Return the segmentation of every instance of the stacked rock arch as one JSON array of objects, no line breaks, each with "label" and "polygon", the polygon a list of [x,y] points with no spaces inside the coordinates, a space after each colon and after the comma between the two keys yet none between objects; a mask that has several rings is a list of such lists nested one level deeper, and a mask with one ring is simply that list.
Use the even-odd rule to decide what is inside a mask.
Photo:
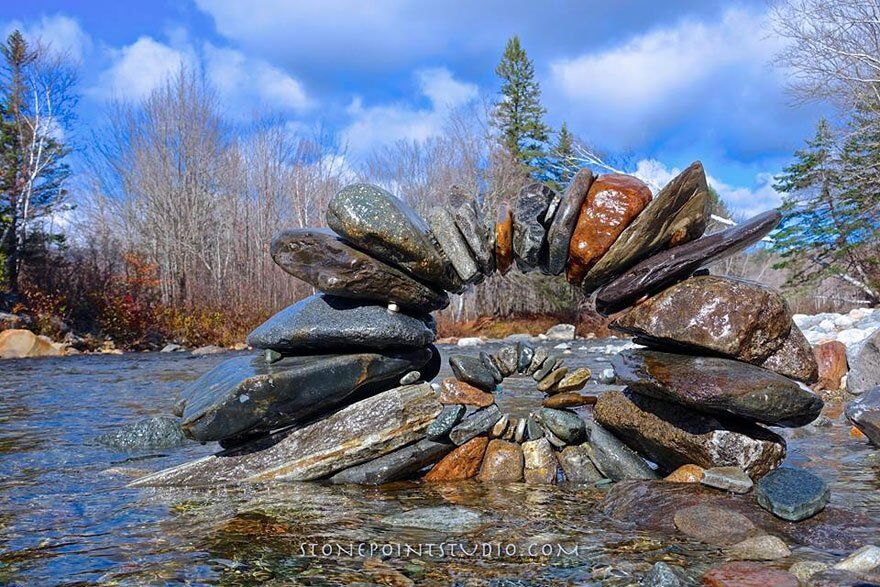
[{"label": "stacked rock arch", "polygon": [[[484,214],[476,199],[453,187],[448,205],[435,207],[423,218],[401,200],[375,185],[357,184],[344,188],[330,202],[326,216],[328,227],[283,230],[270,245],[271,258],[283,269],[320,292],[276,314],[248,336],[249,345],[265,352],[259,356],[238,356],[224,362],[182,391],[179,407],[186,434],[199,441],[220,441],[221,453],[139,479],[135,485],[198,485],[279,479],[379,483],[403,479],[555,482],[654,477],[688,463],[703,467],[736,466],[758,479],[780,465],[785,456],[785,441],[766,426],[801,426],[817,418],[823,403],[803,385],[817,380],[816,362],[783,297],[761,284],[707,274],[704,266],[758,242],[779,224],[781,214],[773,210],[706,237],[711,198],[701,163],[692,164],[655,195],[636,177],[580,171],[561,195],[542,183],[531,183],[491,218]],[[561,276],[595,298],[598,311],[607,314],[622,312],[611,325],[645,347],[624,351],[611,361],[623,389],[594,396],[578,394],[591,375],[586,369],[568,372],[560,357],[526,343],[510,345],[493,354],[451,355],[453,377],[431,386],[441,367],[432,312],[449,305],[449,296],[513,268]],[[515,420],[497,407],[492,392],[506,376],[532,376],[538,389],[551,395],[531,416]],[[593,404],[592,416],[570,409]]]}]

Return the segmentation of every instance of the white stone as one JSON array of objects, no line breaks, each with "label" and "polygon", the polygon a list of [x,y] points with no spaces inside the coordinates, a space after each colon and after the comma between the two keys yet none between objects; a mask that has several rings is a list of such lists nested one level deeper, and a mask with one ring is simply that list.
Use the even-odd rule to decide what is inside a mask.
[{"label": "white stone", "polygon": [[847,315],[840,315],[834,319],[834,323],[836,327],[842,329],[851,328],[854,324],[854,320]]},{"label": "white stone", "polygon": [[553,347],[555,349],[559,349],[561,350],[570,348],[570,345],[566,343],[560,343]]},{"label": "white stone", "polygon": [[843,570],[858,573],[866,573],[880,566],[880,547],[872,545],[867,545],[854,552],[843,560],[833,566],[834,569]]},{"label": "white stone", "polygon": [[827,332],[832,332],[836,330],[834,321],[826,318],[821,321],[818,325],[818,329]]},{"label": "white stone", "polygon": [[571,324],[557,324],[546,331],[545,336],[551,340],[573,340],[575,337],[575,326]]},{"label": "white stone", "polygon": [[483,343],[482,339],[478,337],[466,337],[458,340],[457,346],[462,347],[470,347],[477,346]]}]

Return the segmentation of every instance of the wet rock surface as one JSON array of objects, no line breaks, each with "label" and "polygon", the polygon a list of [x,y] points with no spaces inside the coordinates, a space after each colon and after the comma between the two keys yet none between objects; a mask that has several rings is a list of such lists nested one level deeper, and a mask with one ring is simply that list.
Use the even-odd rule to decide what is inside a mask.
[{"label": "wet rock surface", "polygon": [[139,451],[174,448],[182,445],[188,441],[182,430],[180,420],[169,416],[156,416],[141,419],[123,426],[116,430],[96,437],[95,442],[112,449],[125,452],[135,452]]},{"label": "wet rock surface", "polygon": [[335,484],[355,484],[378,485],[407,478],[444,457],[454,449],[455,445],[424,439],[396,450],[375,459],[338,472],[329,478],[329,482]]},{"label": "wet rock surface", "polygon": [[464,480],[475,477],[479,471],[489,440],[486,436],[478,436],[457,447],[450,453],[431,468],[424,478],[428,482],[440,482]]},{"label": "wet rock surface", "polygon": [[539,267],[544,240],[548,224],[546,214],[556,194],[552,189],[543,184],[535,182],[523,188],[518,195],[513,210],[513,234],[512,241],[516,264],[518,269],[523,272],[530,272]]},{"label": "wet rock surface", "polygon": [[589,420],[586,424],[592,461],[604,476],[615,481],[626,479],[655,479],[657,475],[638,454],[633,451],[620,440],[596,422]]},{"label": "wet rock surface", "polygon": [[818,378],[818,366],[809,343],[797,325],[792,324],[791,330],[780,348],[759,365],[764,368],[775,372],[787,377],[809,384],[816,382]]},{"label": "wet rock surface", "polygon": [[758,481],[755,489],[757,501],[763,508],[786,520],[797,522],[813,516],[824,509],[828,502],[830,497],[828,486],[821,478],[805,470],[788,467],[782,467],[771,472]]},{"label": "wet rock surface", "polygon": [[544,266],[545,272],[550,275],[559,275],[564,271],[569,257],[569,248],[582,208],[594,179],[592,172],[587,169],[581,169],[575,175],[566,189],[559,207],[547,232],[547,256]]},{"label": "wet rock surface", "polygon": [[846,417],[876,446],[880,447],[880,386],[878,386],[863,395],[848,405],[845,410]]}]

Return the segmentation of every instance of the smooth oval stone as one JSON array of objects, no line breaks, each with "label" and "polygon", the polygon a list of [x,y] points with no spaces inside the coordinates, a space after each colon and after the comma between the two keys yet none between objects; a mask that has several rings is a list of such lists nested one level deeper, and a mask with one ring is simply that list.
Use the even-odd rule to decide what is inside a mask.
[{"label": "smooth oval stone", "polygon": [[644,296],[650,296],[691,275],[703,266],[736,253],[759,241],[778,225],[782,217],[780,212],[774,209],[758,215],[745,222],[722,231],[661,252],[639,263],[599,290],[596,295],[596,308],[600,313],[607,315],[623,310]]},{"label": "smooth oval stone", "polygon": [[419,282],[398,269],[354,248],[328,230],[305,228],[282,231],[273,241],[270,250],[273,260],[286,272],[303,280],[323,292],[351,298],[374,300],[386,303],[392,302],[404,307],[426,312],[447,307],[449,300],[445,292],[435,290]]},{"label": "smooth oval stone", "polygon": [[791,380],[775,373],[749,364],[717,357],[696,357],[640,349],[624,351],[611,360],[619,381],[641,394],[680,404],[705,413],[737,416],[749,420],[780,426],[804,426],[817,418],[824,404],[820,398]]},{"label": "smooth oval stone", "polygon": [[547,228],[546,223],[548,210],[556,194],[551,188],[538,182],[534,182],[522,188],[518,195],[513,212],[513,249],[517,266],[524,273],[537,269],[541,260],[541,253]]},{"label": "smooth oval stone", "polygon": [[446,405],[437,417],[426,429],[426,436],[429,440],[436,441],[446,438],[451,431],[462,419],[467,411],[465,405]]},{"label": "smooth oval stone", "polygon": [[708,223],[710,196],[704,171],[700,162],[695,162],[664,187],[636,218],[623,231],[614,243],[585,276],[581,286],[585,292],[591,292],[635,264],[659,250],[686,242],[702,235]]},{"label": "smooth oval stone", "polygon": [[482,273],[487,276],[495,271],[494,233],[486,223],[475,201],[471,198],[453,210],[453,215],[456,225],[466,242]]},{"label": "smooth oval stone", "polygon": [[779,517],[786,520],[796,522],[803,520],[812,516],[823,510],[829,501],[830,493],[826,483],[818,476],[805,470],[788,467],[780,467],[760,479],[756,486],[756,496],[759,505]]},{"label": "smooth oval stone", "polygon": [[379,259],[389,263],[422,280],[443,289],[451,285],[446,278],[447,272],[447,262],[433,244],[427,224],[408,204],[380,187],[362,183],[347,186],[337,193],[329,202],[326,214],[327,225],[335,232],[360,249]]},{"label": "smooth oval stone", "polygon": [[651,189],[643,182],[632,176],[620,174],[606,174],[598,177],[592,184],[584,204],[580,212],[575,230],[570,242],[567,278],[571,284],[578,285],[587,273],[611,247],[623,231],[642,211],[652,199]]},{"label": "smooth oval stone", "polygon": [[497,439],[489,441],[478,476],[479,481],[486,483],[499,482],[517,482],[523,480],[524,460],[523,451],[518,444]]},{"label": "smooth oval stone", "polygon": [[321,294],[308,297],[274,315],[248,335],[247,344],[253,348],[270,349],[288,354],[305,354],[309,352],[340,351],[348,349],[363,349],[378,350],[425,347],[433,342],[435,335],[434,321],[429,315],[412,316],[400,311],[392,312],[384,306],[337,296]]},{"label": "smooth oval stone", "polygon": [[586,439],[586,426],[584,421],[577,415],[569,411],[547,408],[543,408],[537,413],[541,424],[561,440],[568,444],[577,444]]},{"label": "smooth oval stone", "polygon": [[783,541],[777,537],[768,535],[762,535],[748,538],[724,550],[724,552],[727,557],[733,560],[774,560],[787,557],[792,553]]},{"label": "smooth oval stone", "polygon": [[479,355],[481,362],[489,371],[497,383],[501,383],[504,379],[504,376],[496,364],[491,355],[484,351],[481,351]]},{"label": "smooth oval stone", "polygon": [[775,290],[757,283],[728,277],[702,276],[688,279],[671,287],[629,310],[612,323],[612,328],[638,337],[653,347],[702,351],[709,351],[759,365],[782,346],[792,327],[792,315],[784,298]]},{"label": "smooth oval stone", "polygon": [[677,529],[688,536],[705,543],[717,546],[731,546],[743,540],[757,531],[757,527],[744,515],[729,509],[708,505],[696,505],[681,509],[674,514],[674,523]]},{"label": "smooth oval stone", "polygon": [[422,469],[440,460],[454,449],[455,445],[423,439],[367,462],[345,469],[331,476],[328,481],[333,484],[346,484],[377,485],[405,479],[416,473]]},{"label": "smooth oval stone", "polygon": [[465,284],[479,283],[483,277],[479,270],[476,260],[473,256],[464,238],[456,225],[452,213],[445,208],[435,207],[429,211],[428,220],[432,234],[446,258],[450,260],[460,281]]},{"label": "smooth oval stone", "polygon": [[513,263],[513,215],[508,203],[503,203],[500,207],[494,229],[496,270],[502,275],[506,274],[509,270]]},{"label": "smooth oval stone", "polygon": [[463,480],[476,476],[479,471],[489,439],[484,436],[478,436],[457,447],[440,461],[425,475],[424,480],[428,482],[439,482]]},{"label": "smooth oval stone", "polygon": [[846,406],[845,413],[846,417],[876,446],[880,447],[880,387],[877,387],[865,393],[856,400]]},{"label": "smooth oval stone", "polygon": [[546,259],[542,267],[547,275],[559,275],[564,271],[569,257],[569,249],[573,234],[582,208],[595,177],[590,169],[584,168],[576,173],[567,187],[558,210],[547,232],[547,250]]},{"label": "smooth oval stone", "polygon": [[487,432],[501,419],[502,415],[497,405],[493,404],[491,406],[477,410],[453,428],[449,436],[453,443],[457,445],[461,445],[475,437],[483,434]]},{"label": "smooth oval stone", "polygon": [[478,357],[463,355],[451,355],[449,358],[449,364],[456,378],[477,388],[490,393],[496,386],[495,378]]},{"label": "smooth oval stone", "polygon": [[348,404],[356,398],[374,394],[395,387],[403,373],[418,369],[430,359],[432,353],[428,348],[400,354],[363,353],[359,354],[288,357],[270,365],[262,357],[240,356],[225,361],[189,385],[182,395],[187,398],[183,416],[182,428],[188,437],[201,441],[219,440],[248,432],[267,431],[291,425],[302,424],[316,417]]}]

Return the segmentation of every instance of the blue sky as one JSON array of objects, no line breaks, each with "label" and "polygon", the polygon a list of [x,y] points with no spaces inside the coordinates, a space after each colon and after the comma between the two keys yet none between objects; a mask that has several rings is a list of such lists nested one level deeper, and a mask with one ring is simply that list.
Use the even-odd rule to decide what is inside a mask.
[{"label": "blue sky", "polygon": [[18,27],[67,50],[82,63],[80,122],[85,129],[100,122],[104,106],[113,98],[138,99],[182,65],[201,68],[216,87],[229,117],[245,117],[256,109],[274,111],[298,125],[324,123],[346,144],[353,164],[372,149],[399,139],[423,139],[439,132],[448,110],[498,90],[493,71],[508,37],[517,33],[535,63],[550,124],[556,128],[565,119],[574,133],[602,150],[628,154],[640,173],[660,184],[695,159],[702,159],[714,185],[737,211],[751,214],[779,203],[770,181],[807,137],[823,109],[821,104],[795,105],[785,90],[788,72],[769,63],[783,42],[771,32],[766,1],[734,2],[699,0],[631,1],[606,2],[440,1],[426,2],[383,0],[306,0],[76,1],[0,2],[0,33]]}]

